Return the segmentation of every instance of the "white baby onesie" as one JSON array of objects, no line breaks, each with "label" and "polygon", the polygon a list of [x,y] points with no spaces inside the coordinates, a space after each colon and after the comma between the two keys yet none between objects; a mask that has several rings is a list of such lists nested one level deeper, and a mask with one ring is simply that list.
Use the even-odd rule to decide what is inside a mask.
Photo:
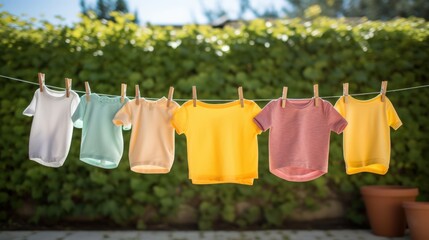
[{"label": "white baby onesie", "polygon": [[68,154],[70,148],[73,130],[73,125],[71,117],[78,105],[80,100],[78,94],[71,90],[68,98],[65,91],[56,91],[44,86],[41,93],[39,88],[35,92],[32,100],[29,106],[24,110],[23,114],[27,116],[33,116],[33,118],[30,135],[29,148],[29,159],[48,167],[58,167],[62,166]]}]

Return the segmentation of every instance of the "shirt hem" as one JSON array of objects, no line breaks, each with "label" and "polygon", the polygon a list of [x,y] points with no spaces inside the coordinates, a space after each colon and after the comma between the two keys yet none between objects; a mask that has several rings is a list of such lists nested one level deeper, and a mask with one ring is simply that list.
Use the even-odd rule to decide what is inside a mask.
[{"label": "shirt hem", "polygon": [[[105,157],[94,155],[81,155],[79,160],[87,164],[98,167],[106,169],[112,169],[118,167],[120,159],[119,161],[111,160]],[[103,162],[107,162],[110,164],[104,164],[103,166]]]},{"label": "shirt hem", "polygon": [[286,167],[278,168],[274,169],[270,169],[270,172],[274,175],[280,178],[288,181],[297,182],[305,182],[317,179],[327,173],[327,170],[313,169],[298,167],[307,170],[311,170],[312,172],[302,175],[297,175],[293,176],[289,174],[284,173],[281,169],[289,167],[291,167],[298,168],[294,166],[288,166]]},{"label": "shirt hem", "polygon": [[372,173],[380,175],[384,175],[388,172],[388,168],[382,171],[374,170],[375,169],[370,169],[367,167],[361,167],[359,168],[353,168],[351,169],[347,168],[346,171],[347,174],[350,175],[361,173],[365,173],[364,172],[368,173]]},{"label": "shirt hem", "polygon": [[243,174],[245,175],[233,176],[226,177],[224,176],[197,176],[199,177],[191,176],[189,177],[191,180],[193,184],[199,184],[197,185],[208,184],[215,184],[230,183],[248,185],[253,185],[254,180],[258,178],[257,174]]},{"label": "shirt hem", "polygon": [[66,159],[61,159],[60,161],[48,162],[46,162],[39,157],[29,157],[29,159],[42,165],[47,167],[58,168],[62,166],[64,164],[65,160]]},{"label": "shirt hem", "polygon": [[[130,163],[131,172],[132,171],[137,173],[154,174],[162,174],[169,173],[171,169],[172,166],[168,166],[161,164],[150,162],[133,162],[135,163]],[[152,168],[155,167],[155,169]]]},{"label": "shirt hem", "polygon": [[[377,174],[381,175],[385,175],[388,171],[389,167],[388,160],[386,165],[381,162],[386,162],[384,159],[380,158],[375,158],[368,161],[366,161],[362,164],[363,163],[359,164],[361,162],[353,161],[346,161],[346,173],[349,175],[365,172]],[[356,167],[353,167],[349,166],[353,163],[354,163]]]}]

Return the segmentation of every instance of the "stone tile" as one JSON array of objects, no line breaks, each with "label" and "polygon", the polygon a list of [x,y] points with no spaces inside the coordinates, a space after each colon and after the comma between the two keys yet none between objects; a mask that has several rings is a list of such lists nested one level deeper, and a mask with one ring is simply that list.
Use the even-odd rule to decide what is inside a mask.
[{"label": "stone tile", "polygon": [[[206,234],[202,232],[194,231],[173,231],[169,232],[152,232],[149,236],[146,231],[141,233],[142,238],[139,239],[157,239],[161,240],[165,239],[174,240],[184,240],[201,239],[205,239],[207,238],[203,238]],[[164,234],[167,233],[169,234]]]},{"label": "stone tile", "polygon": [[280,231],[272,230],[270,231],[252,231],[250,232],[246,231],[242,232],[242,233],[244,237],[243,239],[262,240],[283,240],[285,239],[284,236],[286,233],[286,231]]},{"label": "stone tile", "polygon": [[269,231],[6,231],[0,232],[0,240],[87,240],[148,240],[196,240],[200,239],[205,240],[411,240],[408,232],[406,236],[398,238],[388,238],[376,236],[369,230],[278,230],[271,230]]},{"label": "stone tile", "polygon": [[67,236],[60,240],[82,240],[86,239],[97,240],[102,240],[110,237],[108,232],[98,231],[69,231]]},{"label": "stone tile", "polygon": [[318,234],[320,233],[319,231],[315,232],[316,231],[292,231],[289,237],[289,240],[304,240],[302,239],[311,240],[317,240],[322,239],[320,238],[325,236],[323,235]]},{"label": "stone tile", "polygon": [[107,239],[122,240],[139,240],[140,238],[140,232],[138,231],[104,231],[106,232],[102,232],[103,239],[109,240]]},{"label": "stone tile", "polygon": [[35,233],[31,231],[2,231],[4,232],[0,232],[0,240],[23,240],[25,239],[29,236]]},{"label": "stone tile", "polygon": [[46,240],[50,239],[55,240],[60,240],[64,239],[67,235],[69,233],[62,231],[35,231],[30,235],[23,239],[28,240]]},{"label": "stone tile", "polygon": [[228,240],[243,239],[243,235],[241,231],[216,231],[214,232],[210,232],[210,234],[206,237],[210,237],[207,239],[214,240]]}]

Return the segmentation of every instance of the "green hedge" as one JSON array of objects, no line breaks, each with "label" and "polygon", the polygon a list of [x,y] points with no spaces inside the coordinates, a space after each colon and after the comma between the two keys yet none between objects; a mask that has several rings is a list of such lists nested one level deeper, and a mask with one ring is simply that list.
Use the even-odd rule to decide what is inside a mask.
[{"label": "green hedge", "polygon": [[[102,22],[87,16],[73,26],[55,26],[48,23],[20,19],[2,11],[0,20],[0,74],[37,82],[37,71],[45,72],[47,85],[64,86],[64,77],[73,78],[73,89],[84,90],[84,81],[89,81],[93,92],[119,94],[121,81],[128,84],[130,94],[134,92],[133,84],[140,84],[142,96],[159,97],[167,94],[169,85],[175,86],[175,98],[191,98],[191,85],[198,85],[198,98],[237,99],[236,87],[243,84],[246,99],[280,97],[283,84],[289,87],[288,97],[297,98],[312,97],[312,84],[319,83],[321,96],[342,95],[342,82],[350,82],[350,93],[379,91],[381,80],[389,80],[388,89],[422,85],[428,82],[429,44],[429,24],[421,19],[399,19],[386,22],[352,22],[342,19],[319,18],[312,20],[292,19],[271,21],[256,20],[242,24],[236,28],[215,29],[208,26],[187,25],[180,29],[152,26],[142,28],[132,23],[130,16],[115,15],[116,22]],[[28,160],[28,141],[32,119],[22,115],[22,111],[29,104],[36,86],[1,79],[0,198],[0,221],[5,228],[13,228],[18,223],[29,221],[36,226],[48,226],[61,221],[99,221],[113,223],[115,227],[164,228],[174,226],[178,219],[190,218],[189,223],[196,222],[199,229],[224,228],[287,228],[292,215],[300,211],[322,209],[331,198],[339,198],[345,209],[345,217],[361,227],[366,224],[364,209],[359,193],[359,186],[371,184],[398,184],[420,187],[420,200],[429,200],[429,170],[426,157],[429,150],[429,92],[427,88],[388,94],[405,125],[397,131],[392,131],[392,158],[389,172],[384,176],[365,173],[350,176],[346,175],[342,154],[341,136],[332,135],[330,151],[329,172],[317,180],[305,183],[287,182],[270,174],[268,168],[267,132],[259,136],[259,178],[253,186],[228,185],[195,186],[187,179],[186,138],[176,135],[176,157],[171,173],[166,175],[143,175],[130,172],[126,150],[118,169],[102,170],[78,161],[81,130],[75,129],[70,153],[64,166],[58,169],[47,168]],[[129,132],[125,132],[125,150],[128,149]],[[258,102],[262,108],[266,102]],[[332,103],[337,99],[329,98]]]}]

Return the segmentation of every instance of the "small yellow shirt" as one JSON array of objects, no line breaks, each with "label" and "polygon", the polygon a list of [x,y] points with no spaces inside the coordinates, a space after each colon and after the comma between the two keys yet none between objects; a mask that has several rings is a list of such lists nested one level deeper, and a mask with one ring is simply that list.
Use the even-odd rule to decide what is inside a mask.
[{"label": "small yellow shirt", "polygon": [[172,119],[172,123],[178,134],[185,134],[187,141],[187,145],[189,176],[193,184],[235,183],[240,184],[252,185],[254,179],[258,177],[258,146],[257,135],[262,132],[252,120],[261,110],[259,106],[253,101],[245,100],[243,109],[238,101],[220,104],[210,104],[198,101],[196,107],[193,107],[193,102],[189,101],[183,104],[181,108],[176,111]]},{"label": "small yellow shirt", "polygon": [[386,174],[389,167],[391,147],[390,138],[390,127],[396,130],[402,125],[402,123],[389,99],[386,97],[384,102],[381,101],[381,94],[369,100],[358,100],[348,95],[348,102],[344,104],[344,97],[342,97],[336,102],[335,107],[340,114],[347,120],[348,124],[343,133],[343,149],[346,166],[346,170],[347,174],[354,174],[362,172],[369,172],[382,175]]}]

